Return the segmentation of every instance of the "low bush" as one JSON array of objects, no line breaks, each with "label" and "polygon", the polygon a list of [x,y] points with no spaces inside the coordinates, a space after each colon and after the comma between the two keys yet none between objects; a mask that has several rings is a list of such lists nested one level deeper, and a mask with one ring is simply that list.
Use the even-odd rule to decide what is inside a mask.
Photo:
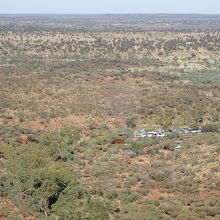
[{"label": "low bush", "polygon": [[4,174],[0,176],[0,196],[6,196],[12,200],[16,205],[32,215],[45,216],[46,218],[52,214],[55,214],[61,217],[60,219],[73,219],[77,220],[82,219],[97,219],[104,220],[109,219],[109,212],[111,209],[108,201],[104,201],[102,198],[91,195],[84,189],[77,175],[61,161],[57,162],[54,158],[54,154],[62,155],[63,147],[66,148],[66,152],[70,151],[69,144],[75,143],[78,138],[78,133],[72,133],[72,130],[66,129],[56,133],[50,133],[44,136],[40,142],[41,143],[31,145],[27,148],[13,146],[9,146],[6,153],[10,156],[7,164],[4,168],[5,170]]},{"label": "low bush", "polygon": [[132,128],[136,127],[136,123],[137,119],[136,117],[131,117],[126,120],[126,124],[128,128]]},{"label": "low bush", "polygon": [[162,170],[159,170],[151,171],[149,175],[153,180],[161,182],[162,181],[163,181],[171,176],[171,174],[170,170],[166,169]]},{"label": "low bush", "polygon": [[205,124],[207,125],[203,125],[201,129],[203,132],[218,132],[219,128],[219,125],[217,124]]}]

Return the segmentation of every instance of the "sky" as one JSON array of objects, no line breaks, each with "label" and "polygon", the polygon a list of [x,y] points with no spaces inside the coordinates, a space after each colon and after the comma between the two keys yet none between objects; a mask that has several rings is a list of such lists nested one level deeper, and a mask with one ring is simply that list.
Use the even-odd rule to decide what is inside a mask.
[{"label": "sky", "polygon": [[106,0],[108,1],[102,0],[0,0],[0,14],[9,14],[38,13],[71,14],[108,14],[115,13],[113,14],[124,13],[188,13],[211,14],[220,14],[220,0]]}]

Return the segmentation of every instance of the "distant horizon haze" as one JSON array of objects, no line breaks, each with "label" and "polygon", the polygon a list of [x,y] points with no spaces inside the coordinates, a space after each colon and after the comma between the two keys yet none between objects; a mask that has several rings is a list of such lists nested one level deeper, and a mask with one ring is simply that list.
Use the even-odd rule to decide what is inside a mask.
[{"label": "distant horizon haze", "polygon": [[69,16],[67,15],[85,16],[83,15],[87,16],[92,15],[90,16],[101,15],[107,16],[110,15],[141,15],[164,16],[170,16],[187,15],[194,15],[209,16],[207,15],[214,16],[220,16],[220,13],[48,13],[44,12],[46,13],[0,13],[0,15],[12,16],[15,15],[15,16],[18,15],[36,15],[64,15]]},{"label": "distant horizon haze", "polygon": [[156,0],[152,1],[146,0],[138,0],[134,1],[128,0],[113,0],[104,2],[100,0],[83,0],[79,1],[73,0],[37,0],[6,0],[8,1],[1,0],[0,14],[86,14],[129,14],[211,14],[220,14],[220,0],[179,0]]}]

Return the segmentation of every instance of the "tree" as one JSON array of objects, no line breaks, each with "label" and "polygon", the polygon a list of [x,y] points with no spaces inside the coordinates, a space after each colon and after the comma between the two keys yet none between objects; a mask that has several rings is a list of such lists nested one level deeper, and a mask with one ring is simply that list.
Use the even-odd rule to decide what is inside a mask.
[{"label": "tree", "polygon": [[89,194],[82,186],[79,179],[75,173],[67,167],[63,161],[58,161],[54,160],[54,150],[59,156],[66,145],[75,143],[76,140],[71,131],[67,129],[60,132],[46,135],[39,143],[32,144],[25,148],[14,145],[10,145],[7,149],[9,157],[9,161],[5,167],[5,174],[0,176],[0,196],[7,196],[18,206],[29,213],[29,214],[41,216],[43,212],[46,217],[52,214],[58,215],[61,219],[70,220],[97,220],[95,219],[104,220],[109,219],[109,212],[110,208],[106,205],[106,201],[94,194]]}]

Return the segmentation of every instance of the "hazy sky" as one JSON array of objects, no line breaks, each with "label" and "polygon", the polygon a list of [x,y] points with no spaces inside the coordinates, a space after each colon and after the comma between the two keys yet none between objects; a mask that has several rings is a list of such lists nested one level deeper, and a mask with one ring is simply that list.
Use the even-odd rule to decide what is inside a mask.
[{"label": "hazy sky", "polygon": [[108,1],[102,0],[0,0],[0,13],[71,13],[125,13],[193,13],[220,14],[220,0],[106,0]]}]

